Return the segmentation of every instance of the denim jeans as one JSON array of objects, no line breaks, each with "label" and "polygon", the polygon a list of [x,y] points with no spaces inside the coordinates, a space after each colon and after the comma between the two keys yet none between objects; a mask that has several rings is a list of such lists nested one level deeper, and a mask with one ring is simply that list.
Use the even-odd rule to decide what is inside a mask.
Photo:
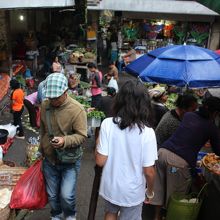
[{"label": "denim jeans", "polygon": [[46,183],[46,188],[47,190],[49,203],[51,207],[51,216],[54,217],[62,213],[63,212],[65,217],[72,216],[74,216],[76,212],[75,205],[76,207],[76,182],[78,174],[80,169],[81,159],[77,160],[74,164],[58,164],[54,165],[50,163],[46,158],[43,162],[43,171]]}]

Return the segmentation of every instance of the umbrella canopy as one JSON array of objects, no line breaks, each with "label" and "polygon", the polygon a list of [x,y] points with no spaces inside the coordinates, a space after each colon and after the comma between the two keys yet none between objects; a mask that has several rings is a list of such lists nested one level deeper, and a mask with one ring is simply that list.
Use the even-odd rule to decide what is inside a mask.
[{"label": "umbrella canopy", "polygon": [[182,87],[187,86],[190,88],[218,87],[220,87],[220,56],[211,50],[200,47],[189,45],[173,45],[171,46],[163,47],[152,51],[145,55],[134,61],[126,67],[126,71],[135,75],[139,77],[142,81],[149,82],[162,83]]}]

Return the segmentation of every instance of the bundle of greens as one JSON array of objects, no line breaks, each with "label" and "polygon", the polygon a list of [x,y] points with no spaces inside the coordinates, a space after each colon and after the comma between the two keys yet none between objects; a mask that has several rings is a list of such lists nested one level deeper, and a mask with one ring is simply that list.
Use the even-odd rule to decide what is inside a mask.
[{"label": "bundle of greens", "polygon": [[88,119],[89,118],[104,119],[105,117],[105,116],[104,112],[95,110],[92,111],[88,112],[87,115]]}]

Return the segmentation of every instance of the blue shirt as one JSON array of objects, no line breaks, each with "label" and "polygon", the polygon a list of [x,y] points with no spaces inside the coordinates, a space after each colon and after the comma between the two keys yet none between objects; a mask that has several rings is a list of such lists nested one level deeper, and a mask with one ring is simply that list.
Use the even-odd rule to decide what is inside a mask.
[{"label": "blue shirt", "polygon": [[197,155],[201,148],[209,139],[214,152],[218,155],[220,155],[220,132],[213,122],[210,120],[201,116],[196,112],[187,112],[184,116],[182,121],[177,129],[172,136],[161,145],[162,147],[167,149],[178,155],[184,159],[191,167],[195,167],[196,163]]}]

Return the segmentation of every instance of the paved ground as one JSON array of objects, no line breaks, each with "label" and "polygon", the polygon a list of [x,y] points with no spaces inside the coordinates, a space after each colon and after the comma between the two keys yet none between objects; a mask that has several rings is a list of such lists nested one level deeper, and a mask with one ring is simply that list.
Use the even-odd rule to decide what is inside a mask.
[{"label": "paved ground", "polygon": [[[78,215],[77,220],[86,220],[87,218],[89,207],[90,198],[94,176],[94,152],[93,154],[94,148],[94,137],[90,138],[89,137],[84,145],[84,153],[82,161],[81,170],[78,182],[77,193],[77,209]],[[32,130],[29,126],[25,126],[25,132],[26,140],[18,140],[16,139],[3,159],[7,160],[14,161],[17,166],[25,166],[26,155],[25,151],[26,145],[26,141],[29,137],[33,136],[37,137],[39,135],[37,130]],[[50,209],[48,205],[43,209],[31,212],[25,217],[25,220],[50,220]],[[99,198],[95,220],[103,220],[103,202],[101,198]],[[12,118],[10,112],[4,111],[0,116],[0,124],[6,124],[10,122]],[[153,219],[149,216],[152,214],[152,210],[149,207],[145,207],[143,213],[143,220],[148,220]],[[132,77],[124,73],[120,75],[119,87],[124,81],[132,78]],[[23,115],[24,121],[27,121],[27,111]]]}]

